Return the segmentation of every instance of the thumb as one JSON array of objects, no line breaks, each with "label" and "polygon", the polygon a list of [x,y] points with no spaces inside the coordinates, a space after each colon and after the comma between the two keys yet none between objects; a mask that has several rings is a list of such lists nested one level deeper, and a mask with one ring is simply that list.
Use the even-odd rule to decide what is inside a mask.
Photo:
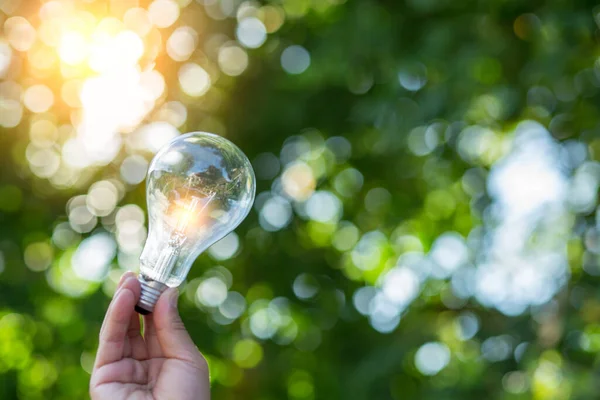
[{"label": "thumb", "polygon": [[153,320],[157,337],[164,355],[168,358],[177,359],[191,363],[198,368],[206,370],[207,365],[205,360],[195,345],[184,325],[179,314],[177,306],[179,294],[177,288],[170,288],[161,295],[155,307],[153,315]]}]

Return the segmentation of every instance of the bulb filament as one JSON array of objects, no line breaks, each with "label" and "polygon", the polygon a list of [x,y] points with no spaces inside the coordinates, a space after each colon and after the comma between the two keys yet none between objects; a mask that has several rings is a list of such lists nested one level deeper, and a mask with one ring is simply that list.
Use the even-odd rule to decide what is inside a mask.
[{"label": "bulb filament", "polygon": [[174,218],[174,228],[170,235],[167,245],[161,251],[155,266],[156,280],[163,281],[167,279],[176,261],[182,245],[185,243],[192,229],[196,229],[201,228],[197,225],[203,220],[203,212],[215,197],[214,191],[205,201],[204,205],[198,210],[201,199],[192,195],[190,201],[185,203],[184,207],[177,207],[172,214]]}]

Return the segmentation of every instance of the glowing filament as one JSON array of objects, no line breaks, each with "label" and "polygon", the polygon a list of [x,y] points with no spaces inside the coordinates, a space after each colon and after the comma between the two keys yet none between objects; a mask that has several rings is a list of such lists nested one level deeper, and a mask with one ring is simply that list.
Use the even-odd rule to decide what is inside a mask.
[{"label": "glowing filament", "polygon": [[[203,199],[192,195],[190,201],[180,201],[175,207],[175,209],[172,213],[172,225],[174,228],[174,232],[181,235],[185,235],[189,234],[191,229],[200,229],[203,224],[206,220],[208,212],[207,208],[214,197],[214,193],[210,197]],[[203,200],[204,204],[201,208],[200,206],[201,200]]]},{"label": "glowing filament", "polygon": [[195,225],[196,220],[199,219],[199,215],[197,215],[196,209],[200,200],[196,197],[192,197],[190,202],[186,204],[182,207],[176,209],[174,217],[176,222],[175,227],[175,231],[179,233],[185,234],[187,230],[190,225]]}]

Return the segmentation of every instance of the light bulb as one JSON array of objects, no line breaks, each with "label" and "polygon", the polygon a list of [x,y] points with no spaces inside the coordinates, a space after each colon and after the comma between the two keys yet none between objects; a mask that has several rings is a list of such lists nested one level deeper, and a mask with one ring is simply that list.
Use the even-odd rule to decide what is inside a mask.
[{"label": "light bulb", "polygon": [[217,135],[201,132],[194,132],[177,137],[157,153],[150,164],[147,177],[147,199],[149,222],[149,234],[140,258],[140,269],[141,297],[135,309],[142,314],[151,313],[160,295],[166,288],[179,286],[187,275],[193,262],[204,250],[236,228],[250,212],[255,196],[255,177],[251,164],[246,156],[236,145]]}]

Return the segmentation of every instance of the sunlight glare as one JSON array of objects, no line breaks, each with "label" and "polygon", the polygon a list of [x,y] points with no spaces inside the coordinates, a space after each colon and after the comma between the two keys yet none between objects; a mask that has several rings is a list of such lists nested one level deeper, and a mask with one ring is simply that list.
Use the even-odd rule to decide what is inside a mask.
[{"label": "sunlight glare", "polygon": [[59,55],[62,61],[70,65],[77,65],[83,62],[87,56],[88,45],[84,36],[78,32],[68,32],[63,35],[58,49]]},{"label": "sunlight glare", "polygon": [[108,38],[101,36],[91,45],[89,65],[95,71],[99,73],[103,73],[120,69],[127,66],[136,65],[144,52],[144,44],[140,37],[132,31],[123,31],[114,37]]}]

